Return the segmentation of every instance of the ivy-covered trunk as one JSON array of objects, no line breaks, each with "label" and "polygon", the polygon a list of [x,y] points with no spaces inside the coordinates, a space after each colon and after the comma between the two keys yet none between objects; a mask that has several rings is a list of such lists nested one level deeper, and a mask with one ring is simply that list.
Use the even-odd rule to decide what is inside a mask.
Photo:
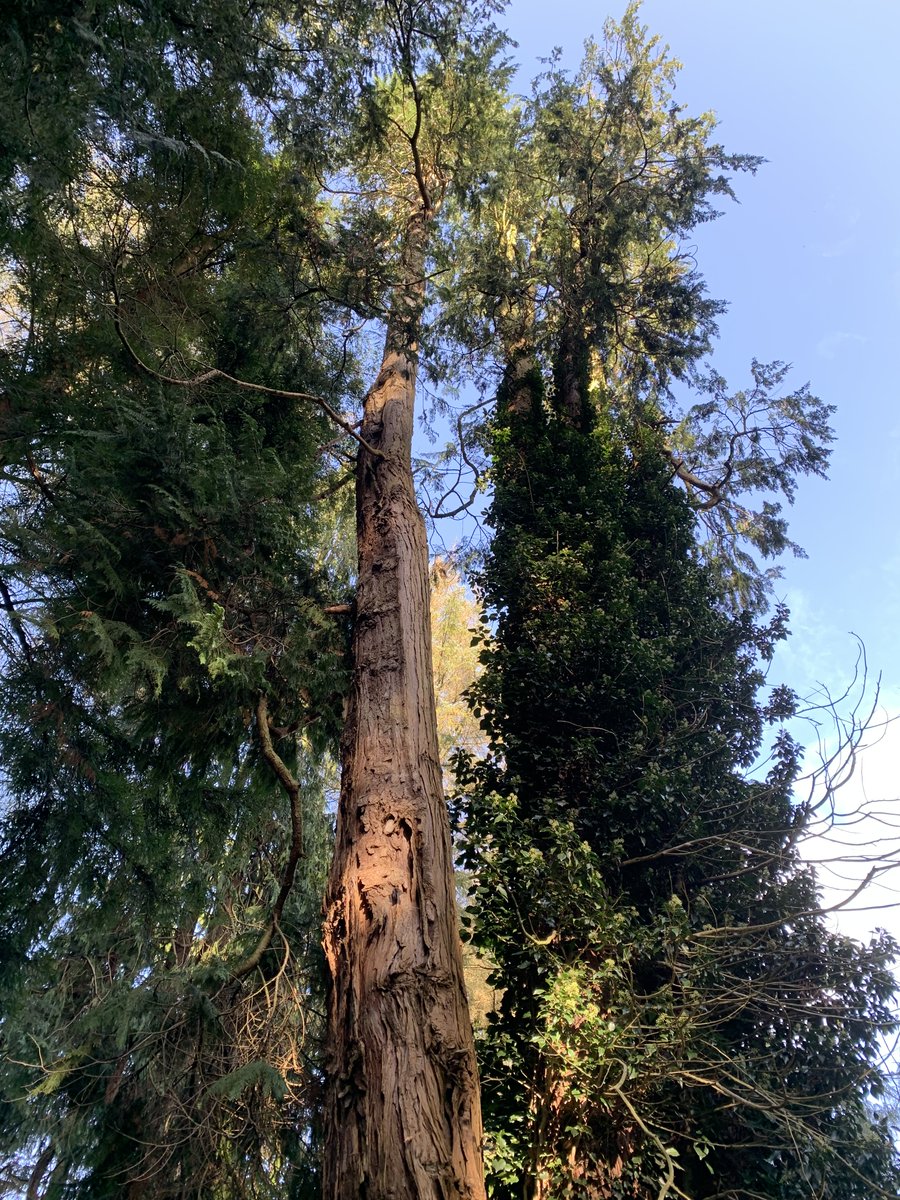
[{"label": "ivy-covered trunk", "polygon": [[330,974],[328,1089],[326,1105],[325,1196],[330,1200],[435,1200],[483,1197],[480,1105],[472,1033],[463,981],[449,825],[439,763],[430,649],[428,558],[424,524],[415,499],[411,469],[418,329],[423,300],[428,211],[417,210],[407,223],[403,286],[396,294],[380,373],[365,402],[357,478],[359,568],[353,648],[354,671],[342,749],[342,782],[335,853],[326,900],[325,950]]}]

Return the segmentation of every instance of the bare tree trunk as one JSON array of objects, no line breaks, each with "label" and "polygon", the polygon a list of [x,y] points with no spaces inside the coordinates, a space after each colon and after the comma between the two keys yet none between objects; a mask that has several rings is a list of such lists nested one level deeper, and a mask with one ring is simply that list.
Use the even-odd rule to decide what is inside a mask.
[{"label": "bare tree trunk", "polygon": [[326,899],[325,950],[330,973],[328,1078],[324,1194],[327,1200],[445,1200],[483,1197],[480,1101],[471,1027],[463,981],[449,825],[440,774],[430,651],[428,561],[424,523],[416,505],[411,470],[418,326],[422,305],[427,215],[416,214],[408,225],[403,279],[389,324],[381,371],[365,402],[362,437],[378,454],[361,447],[357,474],[358,577],[353,679],[342,750],[342,783],[335,854]]}]

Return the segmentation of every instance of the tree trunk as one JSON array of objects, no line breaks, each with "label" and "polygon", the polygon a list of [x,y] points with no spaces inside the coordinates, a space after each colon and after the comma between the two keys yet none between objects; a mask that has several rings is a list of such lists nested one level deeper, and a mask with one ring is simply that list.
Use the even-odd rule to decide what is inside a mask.
[{"label": "tree trunk", "polygon": [[445,1200],[483,1197],[480,1105],[472,1034],[463,980],[450,835],[439,764],[430,649],[428,560],[424,523],[416,505],[411,470],[418,328],[423,300],[427,214],[419,212],[408,224],[403,278],[389,323],[381,371],[365,402],[362,438],[379,453],[360,448],[357,477],[358,580],[354,642],[354,671],[342,749],[342,781],[335,854],[326,897],[325,951],[330,973],[328,1065],[324,1195],[327,1200]]}]

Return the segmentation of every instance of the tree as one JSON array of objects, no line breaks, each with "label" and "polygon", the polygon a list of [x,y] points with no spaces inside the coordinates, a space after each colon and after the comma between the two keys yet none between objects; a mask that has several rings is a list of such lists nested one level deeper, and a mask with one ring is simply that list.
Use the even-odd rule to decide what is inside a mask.
[{"label": "tree", "polygon": [[461,193],[478,161],[478,146],[489,134],[489,115],[498,102],[489,63],[498,39],[472,6],[399,6],[387,26],[394,73],[372,100],[385,135],[385,158],[374,159],[363,183],[380,197],[397,245],[396,274],[389,288],[385,343],[378,378],[365,397],[356,476],[358,566],[352,653],[353,670],[342,750],[342,779],[335,852],[326,899],[325,948],[331,979],[329,1014],[329,1085],[326,1103],[325,1192],[332,1197],[354,1197],[364,1188],[376,1195],[478,1196],[483,1194],[480,1109],[473,1042],[462,974],[449,825],[443,797],[431,670],[427,544],[413,486],[411,454],[417,368],[429,261],[441,206],[451,186]]},{"label": "tree", "polygon": [[[6,145],[6,343],[3,363],[4,768],[11,808],[4,823],[3,899],[5,1139],[23,1153],[33,1194],[155,1195],[300,1193],[319,1173],[312,1130],[319,1123],[321,968],[317,942],[326,834],[321,777],[339,727],[346,680],[346,618],[324,610],[348,599],[350,568],[339,550],[344,492],[322,498],[351,439],[318,409],[264,386],[339,398],[357,385],[346,347],[298,279],[321,265],[324,218],[313,183],[302,187],[289,162],[268,150],[244,98],[260,89],[271,99],[285,46],[270,36],[275,10],[258,11],[250,27],[227,5],[136,20],[124,43],[119,8],[100,5],[86,23],[29,8],[10,32],[5,115],[23,118]],[[179,387],[180,368],[193,354],[252,386]],[[170,383],[136,366],[134,349],[166,353]]]},{"label": "tree", "polygon": [[[329,890],[326,955],[333,971],[325,1182],[329,1194],[431,1191],[437,1178],[448,1195],[481,1193],[480,1134],[474,1055],[462,979],[448,823],[442,799],[428,655],[427,555],[410,472],[410,442],[426,275],[443,199],[452,187],[463,195],[498,101],[490,60],[499,38],[471,5],[360,6],[308,13],[291,26],[278,6],[200,14],[166,10],[122,40],[117,9],[101,6],[85,21],[26,14],[9,45],[27,80],[65,62],[74,83],[63,95],[51,82],[35,96],[14,90],[12,109],[25,115],[10,139],[10,269],[26,285],[10,309],[23,331],[8,387],[16,450],[9,476],[27,533],[12,510],[6,602],[13,652],[23,657],[22,705],[44,670],[61,697],[44,713],[54,738],[9,778],[19,803],[8,829],[9,848],[38,876],[48,861],[25,846],[25,826],[64,829],[70,810],[54,800],[65,764],[80,772],[88,830],[59,864],[29,924],[12,902],[14,953],[40,942],[56,917],[85,937],[92,903],[110,918],[93,839],[124,836],[116,890],[136,864],[170,903],[181,887],[172,847],[230,843],[237,856],[257,853],[227,817],[209,834],[204,806],[221,778],[240,799],[248,718],[259,763],[273,773],[291,808],[287,861],[261,931],[222,966],[230,981],[271,977],[300,855],[298,732],[320,734],[324,750],[341,689],[340,624],[325,613],[335,579],[298,553],[316,492],[338,492],[346,476],[323,481],[316,457],[322,446],[342,461],[347,437],[357,441],[359,559],[337,849]],[[235,925],[231,900],[209,881],[229,860],[218,850],[196,864],[197,896],[177,920],[197,982],[223,907]],[[383,317],[386,339],[381,371],[366,395],[361,431],[339,411],[354,393],[352,324]],[[264,1062],[219,1066],[200,1091],[230,1100],[279,1088]],[[154,910],[150,942],[115,958],[126,989],[155,996],[164,967],[152,953],[161,916]],[[278,413],[303,442],[295,470],[284,472],[258,426]],[[152,808],[172,788],[171,814],[147,857],[145,832],[128,817],[142,788]],[[152,452],[175,414],[171,454],[189,474],[189,496],[167,476],[156,482]],[[86,472],[76,450],[109,424],[122,480],[104,459]],[[186,1151],[165,1164],[173,1189],[213,1187]],[[103,809],[96,796],[101,738],[116,740],[104,777],[128,780]],[[60,377],[59,401],[42,424],[21,396],[48,389],[54,365]],[[174,1065],[192,1080],[179,1105],[193,1104],[202,1029]],[[251,488],[273,468],[296,493],[278,506]],[[74,711],[81,740],[52,727],[61,706]],[[105,1147],[88,1163],[96,1186],[110,1186]],[[236,461],[261,446],[260,473],[243,480]],[[147,394],[160,402],[160,416],[140,430],[139,406]],[[60,287],[52,256],[73,259],[78,273]],[[151,1142],[148,1125],[119,1129],[133,1145]],[[139,1190],[151,1172],[138,1153],[130,1185]],[[336,425],[337,444],[308,415],[317,409]],[[232,887],[254,890],[250,867],[239,869]],[[171,1115],[158,1103],[151,1119],[169,1129]],[[122,585],[131,543],[140,563]],[[247,193],[269,187],[265,212]],[[53,645],[37,620],[66,633]],[[146,564],[148,537],[166,550]],[[208,1013],[209,989],[201,985],[196,1002]],[[220,487],[230,503],[213,519]],[[131,493],[142,482],[155,503]],[[105,1059],[90,1049],[95,1075]]]},{"label": "tree", "polygon": [[663,446],[624,444],[602,419],[575,430],[554,396],[527,414],[501,408],[496,431],[495,537],[483,577],[486,602],[496,618],[474,694],[492,749],[464,770],[466,860],[475,881],[469,909],[475,943],[497,964],[492,981],[501,998],[483,1046],[483,1077],[495,1192],[558,1195],[575,1186],[593,1194],[656,1195],[667,1179],[674,1195],[799,1197],[828,1184],[830,1196],[889,1195],[897,1180],[890,1139],[865,1108],[869,1089],[879,1087],[879,1033],[891,1029],[890,940],[863,948],[828,932],[819,914],[814,878],[796,854],[803,816],[791,808],[798,749],[782,734],[768,778],[747,778],[766,723],[790,712],[790,698],[776,694],[768,709],[754,698],[762,680],[757,664],[784,632],[780,614],[768,630],[723,613],[709,571],[696,562],[691,511],[668,479]]},{"label": "tree", "polygon": [[[497,363],[507,378],[496,440],[500,506],[518,485],[507,450],[573,462],[571,505],[585,449],[600,438],[605,485],[585,476],[574,513],[596,511],[615,555],[598,583],[584,567],[585,596],[597,598],[618,570],[621,620],[640,667],[627,686],[653,699],[639,670],[658,676],[665,664],[636,630],[665,617],[650,565],[628,573],[621,488],[649,529],[671,533],[671,578],[698,603],[716,595],[698,566],[685,567],[691,521],[667,489],[665,473],[677,475],[712,522],[715,555],[735,561],[737,485],[770,478],[788,495],[797,474],[824,464],[827,412],[801,393],[772,421],[766,379],[733,406],[717,386],[691,416],[669,406],[671,380],[696,380],[717,311],[677,245],[743,165],[709,142],[710,122],[687,120],[664,101],[664,59],[646,54],[632,9],[623,24],[623,55],[593,51],[575,83],[553,67],[531,107],[509,101],[492,6],[442,2],[184,5],[28,5],[8,30],[2,78],[4,292],[2,602],[9,683],[1,721],[10,809],[3,823],[4,853],[33,904],[2,888],[0,914],[7,962],[5,1136],[22,1168],[12,1186],[48,1196],[173,1195],[481,1196],[479,1095],[457,933],[453,854],[443,796],[430,671],[427,549],[413,485],[411,442],[422,376],[457,384]],[[627,917],[648,972],[678,939],[678,909],[659,911],[659,872],[642,886],[651,924]],[[312,934],[329,824],[323,801],[342,724],[336,848],[326,887],[325,982]],[[715,679],[751,703],[752,676],[735,626],[720,614],[702,631],[718,646]],[[592,918],[609,882],[572,842],[573,897]],[[662,765],[646,782],[650,841],[661,836],[669,795]],[[571,795],[594,826],[591,737]],[[781,453],[770,475],[751,414],[760,407]],[[688,781],[695,756],[690,726],[668,764]],[[348,566],[345,499],[356,491],[356,565]],[[539,421],[548,376],[556,378],[551,439]],[[777,549],[777,513],[761,509],[762,549]],[[559,987],[602,992],[602,981],[570,972]],[[583,1173],[596,1144],[578,1138],[574,1162]],[[461,418],[466,463],[479,418]],[[537,800],[522,827],[542,845]],[[690,655],[689,629],[678,627],[670,651]],[[565,823],[552,827],[553,848],[573,839]],[[715,853],[733,867],[733,846],[721,837]],[[560,1093],[553,1072],[535,1104]],[[751,744],[757,725],[728,724]],[[654,728],[668,737],[665,696]],[[519,418],[535,440],[517,446]],[[684,820],[706,819],[700,799]],[[770,803],[784,817],[784,789]]]},{"label": "tree", "polygon": [[[714,139],[714,115],[691,116],[675,101],[674,90],[679,65],[639,21],[639,5],[629,4],[621,22],[607,21],[603,44],[589,42],[580,70],[571,76],[552,62],[526,105],[507,113],[508,129],[493,172],[478,197],[476,219],[463,223],[453,242],[444,294],[447,329],[469,346],[488,347],[486,358],[501,375],[515,362],[517,377],[526,381],[532,370],[555,372],[557,389],[576,414],[589,397],[623,425],[661,431],[673,474],[684,487],[708,530],[702,546],[737,605],[763,604],[778,568],[763,569],[757,560],[800,549],[788,540],[779,497],[791,501],[800,475],[824,472],[832,435],[828,423],[833,410],[804,388],[779,395],[788,371],[784,364],[752,364],[752,386],[732,396],[707,359],[724,304],[709,297],[688,239],[698,226],[717,217],[716,200],[733,197],[732,176],[757,169],[762,159],[728,153]],[[468,447],[476,447],[480,431],[475,421],[469,425]],[[683,400],[699,392],[697,403]]]},{"label": "tree", "polygon": [[[760,702],[761,668],[786,630],[783,610],[765,626],[740,600],[763,601],[766,580],[746,557],[736,563],[724,537],[703,562],[696,520],[741,500],[734,484],[758,485],[767,431],[735,423],[732,436],[713,429],[705,448],[722,454],[719,469],[697,482],[673,449],[669,380],[694,376],[716,311],[680,260],[676,237],[704,215],[707,194],[724,189],[704,168],[720,157],[699,131],[658,100],[660,69],[631,13],[571,85],[557,78],[534,125],[566,143],[558,165],[566,234],[554,239],[545,220],[517,252],[523,275],[505,294],[497,319],[508,356],[491,429],[494,535],[479,582],[490,619],[474,701],[490,744],[487,758],[459,760],[465,855],[475,883],[469,911],[474,944],[493,960],[499,1003],[481,1046],[491,1177],[496,1194],[769,1197],[892,1195],[899,1167],[886,1126],[869,1115],[868,1096],[881,1087],[878,1034],[892,1028],[889,938],[863,948],[828,932],[819,913],[814,877],[797,854],[805,813],[791,802],[799,751],[783,730],[774,738],[774,762],[764,779],[750,773],[767,726],[792,715],[794,699],[783,690]],[[785,454],[767,477],[790,497],[797,471],[821,470],[827,458],[827,410],[803,390],[783,402],[763,401]],[[524,283],[551,254],[552,304]],[[762,511],[752,540],[763,551],[774,549],[775,511]],[[755,368],[757,389],[782,383],[782,369]],[[745,586],[722,590],[723,551]],[[648,278],[654,299],[642,313]]]}]

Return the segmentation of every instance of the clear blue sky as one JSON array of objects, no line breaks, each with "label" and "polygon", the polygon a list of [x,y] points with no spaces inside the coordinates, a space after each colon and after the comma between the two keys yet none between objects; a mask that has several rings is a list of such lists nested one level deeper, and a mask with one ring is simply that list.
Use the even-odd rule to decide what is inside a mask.
[{"label": "clear blue sky", "polygon": [[[714,295],[729,302],[714,363],[736,390],[747,381],[750,358],[793,362],[793,384],[810,383],[813,391],[838,408],[830,482],[804,481],[790,516],[792,536],[809,552],[808,561],[787,560],[780,593],[791,606],[793,635],[776,664],[779,674],[803,692],[821,681],[838,692],[852,671],[856,650],[849,631],[864,639],[871,671],[883,673],[884,699],[890,714],[900,713],[900,347],[900,229],[897,199],[900,188],[900,137],[896,119],[900,0],[645,0],[640,16],[684,65],[675,97],[694,113],[714,109],[719,119],[719,138],[728,150],[763,155],[768,161],[756,176],[738,179],[739,202],[697,236],[697,259]],[[523,89],[554,45],[562,48],[566,64],[576,65],[585,37],[601,35],[604,19],[623,12],[574,0],[512,0],[505,18],[523,68]],[[866,783],[870,798],[900,795],[900,736],[895,729],[869,761]]]}]

